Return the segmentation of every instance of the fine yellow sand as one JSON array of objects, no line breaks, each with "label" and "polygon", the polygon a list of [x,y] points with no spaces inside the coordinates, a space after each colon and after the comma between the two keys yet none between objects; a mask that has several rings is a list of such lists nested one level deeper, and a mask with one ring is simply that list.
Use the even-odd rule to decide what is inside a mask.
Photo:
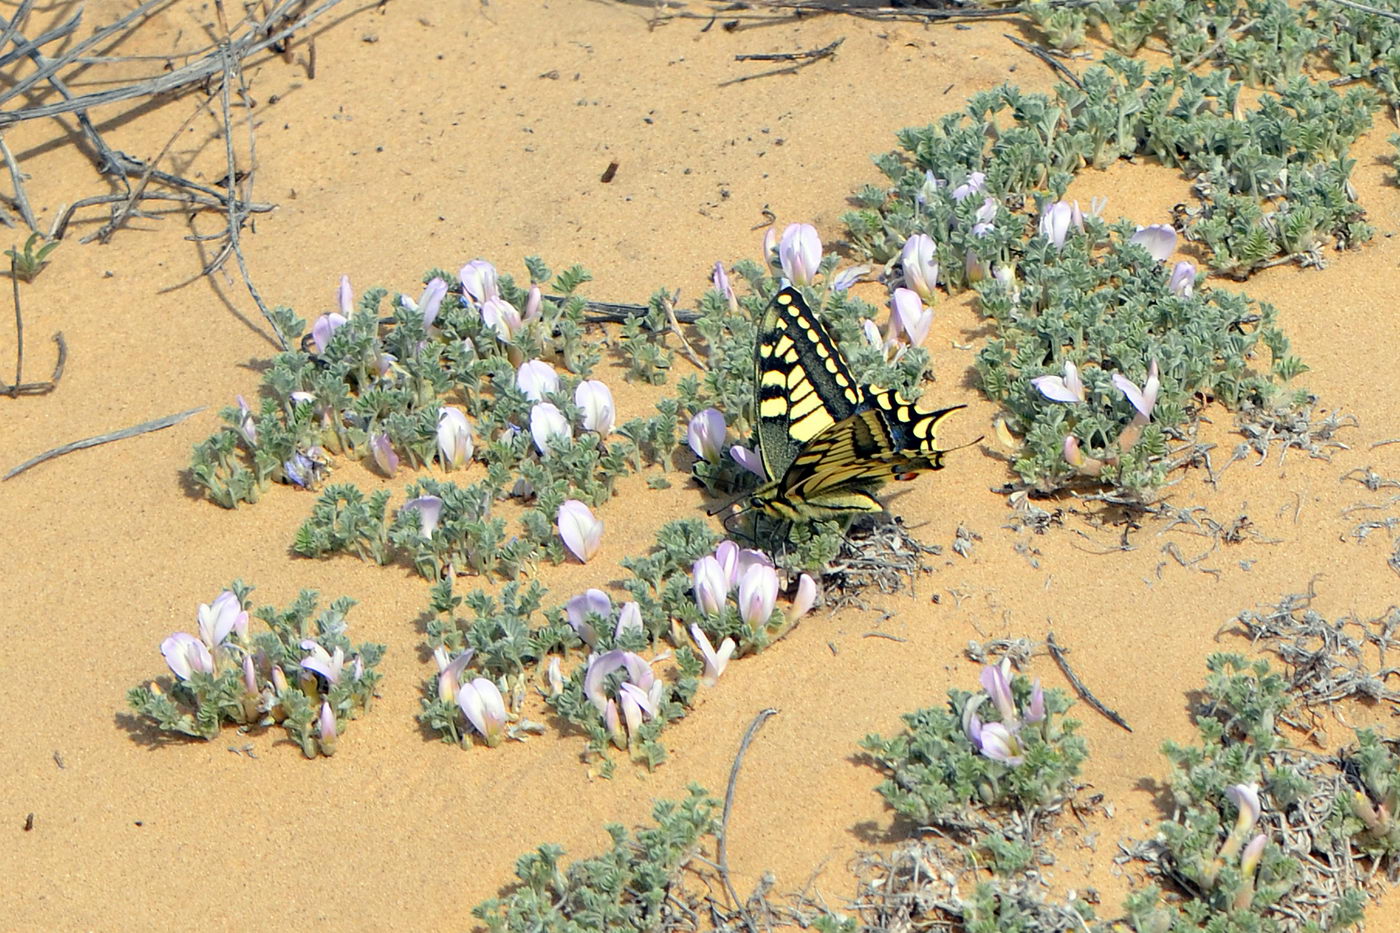
[{"label": "fine yellow sand", "polygon": [[[0,788],[0,927],[7,929],[247,929],[292,923],[332,929],[466,929],[468,908],[507,885],[517,855],[550,840],[581,856],[605,845],[604,822],[644,822],[652,802],[697,781],[720,794],[742,730],[760,708],[779,708],[747,755],[731,827],[730,860],[741,892],[771,869],[782,892],[812,884],[834,905],[851,894],[854,851],[896,843],[896,822],[873,790],[881,775],[856,760],[859,737],[899,729],[899,715],[976,683],[967,641],[1055,633],[1084,682],[1134,726],[1131,735],[1077,706],[1092,753],[1085,777],[1116,813],[1093,818],[1049,874],[1064,889],[1098,888],[1104,916],[1114,915],[1131,879],[1111,863],[1119,839],[1147,837],[1162,816],[1163,740],[1191,741],[1187,707],[1210,652],[1250,647],[1217,631],[1236,614],[1316,584],[1318,612],[1375,617],[1397,600],[1385,532],[1355,542],[1348,506],[1387,500],[1339,477],[1361,466],[1400,477],[1400,432],[1391,385],[1400,336],[1393,322],[1400,206],[1381,126],[1357,147],[1356,190],[1379,234],[1361,250],[1329,256],[1326,270],[1272,269],[1247,283],[1250,295],[1276,304],[1322,407],[1357,419],[1329,463],[1292,451],[1233,464],[1212,488],[1200,470],[1179,475],[1170,500],[1226,524],[1246,514],[1253,535],[1228,545],[1152,522],[1134,530],[1094,525],[1072,498],[1059,502],[1065,525],[1042,536],[1010,529],[1006,464],[981,444],[950,455],[948,470],[901,486],[890,507],[944,554],[912,595],[870,599],[869,610],[814,614],[772,651],[737,664],[665,738],[672,758],[650,775],[623,764],[613,780],[590,779],[576,734],[467,752],[424,735],[414,718],[431,664],[419,650],[428,585],[406,569],[295,558],[288,546],[314,497],[277,486],[256,506],[228,512],[201,498],[185,476],[191,446],[219,426],[217,411],[240,393],[253,398],[274,344],[231,263],[212,279],[198,275],[210,252],[190,235],[218,231],[218,216],[137,218],[105,245],[78,242],[106,219],[88,208],[35,283],[23,287],[28,379],[53,366],[52,332],[65,333],[70,359],[58,392],[0,402],[0,469],[60,444],[202,404],[207,410],[175,428],[67,456],[0,485],[9,559],[0,589]],[[257,121],[256,198],[279,204],[244,231],[250,273],[267,299],[310,317],[332,308],[338,279],[416,293],[423,270],[484,257],[519,275],[526,254],[591,269],[590,297],[639,302],[662,284],[698,296],[714,261],[758,256],[765,210],[838,240],[848,193],[879,178],[868,156],[894,147],[893,132],[958,108],[969,94],[1005,81],[1048,90],[1053,74],[1004,38],[1008,22],[932,27],[820,16],[730,32],[699,18],[654,24],[652,3],[440,3],[403,0],[322,23],[313,81],[304,49],[248,64]],[[126,715],[125,690],[166,672],[156,646],[236,576],[257,585],[254,602],[285,604],[303,587],[356,598],[351,637],[388,644],[381,701],[347,733],[335,758],[310,761],[273,735],[170,742]],[[601,513],[609,528],[598,560],[541,572],[553,598],[619,581],[621,558],[645,550],[662,521],[700,513],[698,491],[679,473],[666,493],[631,479]],[[103,189],[66,120],[29,122],[6,133],[45,226],[70,201]],[[987,334],[965,299],[941,302],[928,344],[938,380],[927,399],[970,406],[946,431],[954,444],[988,433],[995,410],[973,387],[971,348]],[[1072,197],[1108,196],[1109,215],[1165,223],[1188,184],[1167,168],[1125,164],[1078,179]],[[114,105],[93,114],[110,145],[152,159],[198,104],[190,97],[164,107]],[[204,43],[210,10],[190,3],[161,13],[122,54],[154,54]],[[223,146],[207,113],[178,134],[165,165],[214,184],[224,176]],[[738,82],[771,66],[734,61],[735,54],[817,48],[843,37],[839,55],[796,73]],[[1350,709],[1322,721],[1329,750],[1351,741],[1346,722],[1390,722],[1391,709]],[[605,369],[623,419],[648,414],[655,393]],[[1217,464],[1239,443],[1228,412],[1210,409]],[[1395,898],[1372,908],[1369,930],[1400,930]],[[115,18],[123,4],[88,2],[84,30]],[[960,523],[981,537],[965,558],[948,549]],[[382,481],[357,465],[342,464],[335,476],[371,487]],[[10,325],[0,324],[0,374],[13,372]],[[1030,673],[1063,688],[1055,665],[1040,655]],[[252,740],[257,759],[228,751]]]}]

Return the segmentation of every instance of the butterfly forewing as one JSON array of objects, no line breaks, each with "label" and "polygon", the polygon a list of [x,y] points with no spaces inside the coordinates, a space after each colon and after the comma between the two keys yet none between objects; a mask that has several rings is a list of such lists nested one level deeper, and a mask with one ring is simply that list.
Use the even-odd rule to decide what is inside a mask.
[{"label": "butterfly forewing", "polygon": [[797,289],[790,287],[780,290],[767,309],[760,324],[755,353],[755,392],[760,452],[769,478],[783,477],[805,445],[830,426],[852,415],[865,404],[865,392],[856,382],[836,344],[820,319],[810,310]]}]

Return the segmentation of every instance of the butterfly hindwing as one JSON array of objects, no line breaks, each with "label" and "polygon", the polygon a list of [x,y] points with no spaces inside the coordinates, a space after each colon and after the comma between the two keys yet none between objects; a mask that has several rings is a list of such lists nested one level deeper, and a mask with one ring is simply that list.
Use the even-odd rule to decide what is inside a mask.
[{"label": "butterfly hindwing", "polygon": [[923,471],[942,469],[944,453],[936,447],[936,427],[954,408],[925,413],[895,398],[888,408],[880,407],[880,393],[872,397],[872,407],[831,426],[803,449],[782,479],[777,492],[792,508],[792,513],[809,518],[829,518],[852,511],[880,511],[880,505],[867,491],[891,479],[909,478]]},{"label": "butterfly hindwing", "polygon": [[787,287],[777,293],[760,322],[755,351],[755,392],[760,453],[769,477],[782,477],[806,444],[833,424],[854,414],[866,402],[865,393],[856,381],[825,325],[808,307],[797,288]]}]

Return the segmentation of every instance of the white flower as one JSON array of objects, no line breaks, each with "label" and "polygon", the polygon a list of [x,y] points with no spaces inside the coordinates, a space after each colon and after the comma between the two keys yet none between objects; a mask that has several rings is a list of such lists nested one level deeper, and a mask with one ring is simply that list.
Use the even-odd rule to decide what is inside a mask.
[{"label": "white flower", "polygon": [[568,550],[582,563],[586,563],[596,555],[600,548],[605,524],[594,515],[585,503],[574,499],[569,499],[562,503],[557,514],[557,525],[561,539]]},{"label": "white flower", "polygon": [[714,686],[726,667],[737,646],[733,638],[726,637],[721,643],[720,648],[716,650],[703,630],[697,624],[692,624],[690,631],[700,650],[704,661],[704,671],[701,683],[705,686]]},{"label": "white flower", "polygon": [[603,382],[596,380],[588,380],[580,383],[575,391],[574,398],[575,403],[583,413],[583,426],[585,430],[593,431],[605,438],[612,432],[616,417],[613,396],[609,388]]},{"label": "white flower", "polygon": [[784,231],[778,245],[779,257],[784,276],[797,285],[806,285],[811,283],[819,268],[822,260],[822,246],[818,233],[811,224],[791,224]]},{"label": "white flower", "polygon": [[1177,234],[1171,225],[1154,224],[1146,227],[1139,227],[1128,242],[1142,245],[1154,259],[1160,262],[1166,261],[1172,254],[1175,249]]},{"label": "white flower", "polygon": [[1030,383],[1045,397],[1053,401],[1071,403],[1083,402],[1085,398],[1085,390],[1076,366],[1067,360],[1064,365],[1064,376],[1044,375],[1033,378]]},{"label": "white flower", "polygon": [[566,440],[572,438],[572,428],[562,413],[553,403],[542,402],[532,406],[530,418],[530,431],[536,447],[542,455],[547,456],[551,448],[551,442],[556,442],[560,439]]},{"label": "white flower", "polygon": [[516,385],[531,402],[542,402],[546,394],[557,392],[559,388],[559,376],[551,365],[541,360],[531,360],[521,364],[517,372]]},{"label": "white flower", "polygon": [[461,468],[470,460],[474,451],[474,443],[472,430],[464,412],[453,406],[444,406],[439,409],[437,433],[439,457],[444,466],[449,469]]}]

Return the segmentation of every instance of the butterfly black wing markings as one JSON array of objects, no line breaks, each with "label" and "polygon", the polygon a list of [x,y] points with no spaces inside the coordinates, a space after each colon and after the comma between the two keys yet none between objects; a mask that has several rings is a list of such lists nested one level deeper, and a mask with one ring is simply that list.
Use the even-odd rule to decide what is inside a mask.
[{"label": "butterfly black wing markings", "polygon": [[857,412],[867,401],[864,389],[860,387],[823,322],[812,313],[796,288],[787,287],[777,293],[761,320],[755,354],[755,394],[760,454],[769,479],[783,476],[807,443],[829,427]]},{"label": "butterfly black wing markings", "polygon": [[769,480],[753,493],[750,504],[770,517],[789,522],[827,520],[857,513],[884,510],[869,490],[889,479],[910,478],[921,471],[941,469],[943,452],[936,447],[936,427],[956,406],[932,412],[920,412],[892,391],[860,387],[826,326],[811,312],[799,292],[790,286],[776,294],[760,325],[755,354],[755,391],[760,453]]}]

